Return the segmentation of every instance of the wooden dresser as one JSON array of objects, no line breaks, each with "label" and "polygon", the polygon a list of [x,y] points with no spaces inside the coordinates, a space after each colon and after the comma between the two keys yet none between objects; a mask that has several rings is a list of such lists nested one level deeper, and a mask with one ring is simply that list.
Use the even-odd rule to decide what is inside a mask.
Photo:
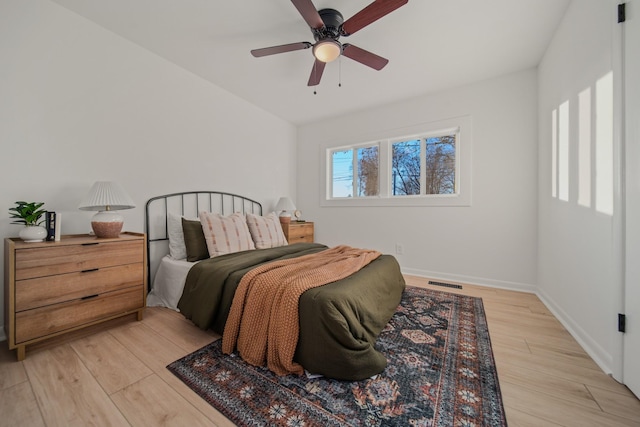
[{"label": "wooden dresser", "polygon": [[48,241],[37,243],[26,243],[17,238],[5,238],[5,328],[9,349],[17,349],[17,360],[24,360],[26,346],[58,335],[122,316],[137,313],[137,320],[142,319],[146,298],[146,238],[144,234],[125,232],[118,238],[98,238],[87,235],[75,235],[63,236],[59,242]]},{"label": "wooden dresser", "polygon": [[302,222],[292,221],[290,222],[282,222],[281,224],[286,238],[289,244],[304,242],[308,242],[310,243],[314,242],[314,222]]}]

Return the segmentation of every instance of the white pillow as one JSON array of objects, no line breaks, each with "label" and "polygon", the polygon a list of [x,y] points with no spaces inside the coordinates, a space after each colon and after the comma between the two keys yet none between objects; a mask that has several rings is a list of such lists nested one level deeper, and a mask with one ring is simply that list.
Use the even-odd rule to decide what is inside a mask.
[{"label": "white pillow", "polygon": [[244,215],[237,213],[227,216],[206,212],[201,212],[199,216],[201,221],[205,238],[210,256],[213,257],[229,253],[255,249],[255,246],[250,234]]},{"label": "white pillow", "polygon": [[257,249],[262,249],[283,246],[288,244],[282,229],[278,216],[276,216],[275,211],[263,217],[249,213],[246,214],[246,221],[253,240]]},{"label": "white pillow", "polygon": [[182,223],[182,216],[173,213],[169,213],[168,218],[169,253],[171,257],[177,260],[182,260],[187,258],[187,253],[184,238]]}]

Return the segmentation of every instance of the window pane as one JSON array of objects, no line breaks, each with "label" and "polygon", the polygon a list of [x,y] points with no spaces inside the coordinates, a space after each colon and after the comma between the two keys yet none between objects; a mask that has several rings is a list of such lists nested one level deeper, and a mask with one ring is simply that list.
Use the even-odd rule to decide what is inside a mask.
[{"label": "window pane", "polygon": [[357,194],[359,197],[366,196],[379,196],[379,181],[378,177],[379,163],[379,154],[378,146],[370,147],[360,148],[357,150],[358,162],[358,179]]},{"label": "window pane", "polygon": [[420,140],[416,139],[392,144],[392,195],[420,195]]},{"label": "window pane", "polygon": [[456,139],[455,135],[447,135],[445,136],[426,138],[426,164],[425,168],[426,182],[426,194],[454,194],[456,189],[455,182],[455,170],[456,166],[455,157],[455,145]]},{"label": "window pane", "polygon": [[353,189],[353,150],[348,150],[332,152],[332,197],[352,197]]}]

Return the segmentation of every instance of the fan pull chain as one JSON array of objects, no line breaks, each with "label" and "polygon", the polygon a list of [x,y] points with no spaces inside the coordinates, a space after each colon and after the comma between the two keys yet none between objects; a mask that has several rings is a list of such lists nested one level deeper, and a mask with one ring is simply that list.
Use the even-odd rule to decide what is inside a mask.
[{"label": "fan pull chain", "polygon": [[339,82],[338,87],[341,87],[341,80],[342,60],[342,56],[341,54],[338,60],[339,62]]},{"label": "fan pull chain", "polygon": [[[313,70],[314,78],[314,80],[317,74],[317,62],[314,61]],[[317,95],[317,85],[314,89],[313,94],[316,95]]]}]

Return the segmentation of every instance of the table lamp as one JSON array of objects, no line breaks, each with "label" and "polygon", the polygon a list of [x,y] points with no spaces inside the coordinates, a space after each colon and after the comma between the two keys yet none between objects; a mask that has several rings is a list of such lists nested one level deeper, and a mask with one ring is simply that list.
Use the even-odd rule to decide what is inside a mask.
[{"label": "table lamp", "polygon": [[88,193],[79,205],[79,210],[98,211],[92,218],[91,223],[92,228],[95,235],[100,238],[113,238],[118,237],[122,229],[124,220],[123,216],[115,211],[134,208],[135,204],[121,186],[114,182],[102,181],[98,181],[93,185]]},{"label": "table lamp", "polygon": [[279,212],[279,218],[280,222],[286,223],[291,221],[291,214],[296,208],[292,201],[289,197],[281,197],[275,207],[276,212]]}]

